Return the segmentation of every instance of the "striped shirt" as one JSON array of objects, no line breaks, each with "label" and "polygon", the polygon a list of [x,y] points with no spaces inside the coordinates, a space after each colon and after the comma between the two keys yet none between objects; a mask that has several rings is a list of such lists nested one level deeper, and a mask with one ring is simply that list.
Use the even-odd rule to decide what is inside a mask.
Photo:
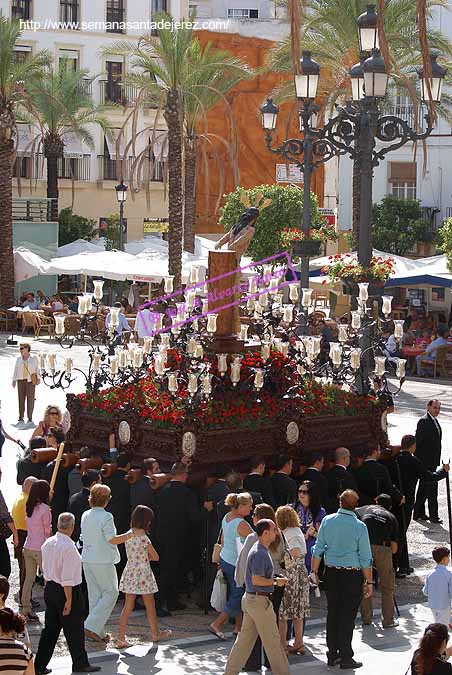
[{"label": "striped shirt", "polygon": [[19,641],[11,637],[0,637],[0,673],[7,675],[16,675],[25,671],[29,662],[33,657],[31,650]]}]

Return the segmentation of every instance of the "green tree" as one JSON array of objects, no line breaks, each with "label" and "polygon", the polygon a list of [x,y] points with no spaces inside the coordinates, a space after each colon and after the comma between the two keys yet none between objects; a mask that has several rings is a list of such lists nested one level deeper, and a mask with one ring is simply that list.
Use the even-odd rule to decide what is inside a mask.
[{"label": "green tree", "polygon": [[412,251],[418,241],[429,241],[429,230],[425,221],[422,216],[422,211],[418,200],[408,199],[402,199],[389,194],[378,203],[373,205],[373,224],[372,231],[373,245],[378,250],[403,256]]},{"label": "green tree", "polygon": [[16,62],[14,47],[21,35],[20,24],[18,20],[9,21],[0,11],[0,229],[2,240],[0,252],[0,303],[2,307],[14,305],[14,269],[13,246],[12,213],[12,173],[18,108],[26,102],[28,98],[25,84],[40,77],[43,69],[50,61],[50,53],[42,51],[22,62]]},{"label": "green tree", "polygon": [[43,153],[47,160],[47,197],[53,199],[52,208],[52,219],[57,220],[58,212],[58,161],[63,158],[65,142],[69,134],[82,141],[93,150],[95,146],[90,126],[97,124],[108,134],[108,121],[103,115],[104,107],[95,104],[89,91],[89,85],[93,80],[85,70],[73,70],[66,60],[62,60],[56,70],[46,70],[44,78],[37,82],[30,81],[30,102],[28,108],[31,122],[35,124],[36,136],[35,143],[43,146]]},{"label": "green tree", "polygon": [[[225,196],[225,204],[221,211],[220,222],[227,231],[238,221],[240,214],[246,209],[241,200],[245,194],[253,205],[258,193],[262,193],[263,197],[272,199],[271,204],[262,211],[257,222],[255,234],[248,250],[248,255],[255,261],[260,260],[275,254],[281,250],[281,246],[278,233],[285,227],[301,228],[302,216],[303,192],[298,187],[290,185],[285,186],[277,184],[268,185],[264,184],[247,190],[239,188]],[[311,192],[312,228],[321,225],[324,221],[319,211],[317,196]]]},{"label": "green tree", "polygon": [[[318,96],[327,117],[334,112],[334,104],[351,99],[350,68],[360,60],[359,39],[356,21],[359,15],[366,11],[367,0],[309,0],[309,9],[303,17],[300,35],[300,49],[312,51],[315,59],[321,65],[321,78],[319,84]],[[384,4],[384,26],[386,39],[391,58],[391,76],[386,105],[390,109],[396,93],[419,98],[416,68],[422,65],[422,54],[418,24],[418,6],[421,0],[386,0]],[[270,51],[267,67],[272,72],[294,74],[290,35]],[[352,209],[353,238],[356,244],[359,236],[360,206],[360,173],[359,163],[355,161],[353,166]],[[429,27],[427,33],[429,48],[438,51],[443,59],[449,60],[452,55],[452,42],[437,30]],[[276,98],[280,100],[294,100],[294,85],[292,76],[278,91]],[[424,0],[428,18],[433,14],[436,6],[446,7],[444,0]],[[451,121],[452,117],[447,105],[451,98],[447,93],[443,97],[443,106],[437,106],[438,113]],[[452,76],[449,68],[448,79]]]},{"label": "green tree", "polygon": [[113,213],[108,216],[108,224],[104,234],[105,238],[105,248],[107,251],[114,250],[120,250],[120,219],[119,214]]},{"label": "green tree", "polygon": [[61,246],[70,243],[79,239],[91,240],[96,236],[98,229],[95,221],[73,213],[72,209],[69,207],[61,210],[59,216],[59,245]]},{"label": "green tree", "polygon": [[446,255],[448,263],[448,268],[452,274],[452,218],[447,218],[449,219],[444,220],[441,227],[439,229],[437,234],[440,245],[439,246],[440,250]]}]

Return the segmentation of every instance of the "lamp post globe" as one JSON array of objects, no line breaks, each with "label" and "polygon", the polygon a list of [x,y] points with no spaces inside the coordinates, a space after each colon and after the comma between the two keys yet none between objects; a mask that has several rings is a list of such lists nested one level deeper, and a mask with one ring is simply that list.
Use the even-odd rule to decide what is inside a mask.
[{"label": "lamp post globe", "polygon": [[127,200],[127,195],[128,187],[124,183],[122,179],[121,181],[115,188],[116,192],[117,200],[119,204],[120,214],[120,221],[119,225],[120,233],[120,240],[119,244],[121,252],[123,250],[124,238],[124,205]]},{"label": "lamp post globe", "polygon": [[305,99],[314,100],[317,94],[318,85],[320,73],[320,67],[318,63],[311,58],[311,51],[303,51],[300,61],[300,73],[294,76],[295,83],[296,95],[298,99]]},{"label": "lamp post globe", "polygon": [[359,35],[360,48],[362,52],[371,52],[374,48],[379,48],[378,27],[378,23],[377,14],[375,10],[375,5],[371,4],[368,4],[365,12],[360,15],[357,20],[357,23]]},{"label": "lamp post globe", "polygon": [[384,98],[386,95],[388,80],[388,75],[383,57],[381,55],[380,50],[376,48],[372,50],[372,55],[364,61],[363,67],[364,75],[364,88],[366,97],[377,98]]},{"label": "lamp post globe", "polygon": [[262,118],[262,124],[263,128],[267,131],[272,131],[276,128],[277,116],[279,111],[279,107],[274,104],[272,99],[268,98],[265,104],[261,108],[260,110]]},{"label": "lamp post globe", "polygon": [[[447,69],[437,63],[438,54],[430,54],[431,68],[431,77],[427,76],[430,74],[425,73],[423,68],[419,69],[418,72],[421,84],[421,94],[423,102],[428,103],[431,101],[438,104],[441,100],[442,88],[443,82],[447,72]],[[429,92],[429,84],[430,86],[431,95]]]},{"label": "lamp post globe", "polygon": [[363,59],[358,63],[356,64],[350,69],[349,74],[351,82],[352,100],[356,102],[361,100],[365,97],[364,84],[364,71],[363,66],[365,58]]}]

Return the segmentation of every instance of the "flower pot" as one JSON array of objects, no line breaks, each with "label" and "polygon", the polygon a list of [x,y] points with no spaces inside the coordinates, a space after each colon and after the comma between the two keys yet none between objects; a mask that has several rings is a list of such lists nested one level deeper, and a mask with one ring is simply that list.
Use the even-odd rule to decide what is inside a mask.
[{"label": "flower pot", "polygon": [[[343,291],[343,295],[349,295],[355,297],[359,297],[359,289],[358,282],[348,279],[342,279]],[[381,281],[377,281],[375,282],[369,282],[368,290],[368,294],[370,298],[381,298],[384,293],[385,282]]]},{"label": "flower pot", "polygon": [[292,253],[294,256],[307,257],[315,257],[319,255],[321,250],[322,242],[317,240],[308,240],[293,242],[292,247]]}]

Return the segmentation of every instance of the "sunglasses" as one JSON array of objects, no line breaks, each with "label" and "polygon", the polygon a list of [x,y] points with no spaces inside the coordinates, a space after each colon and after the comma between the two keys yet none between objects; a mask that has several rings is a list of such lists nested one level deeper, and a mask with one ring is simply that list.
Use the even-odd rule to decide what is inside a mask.
[{"label": "sunglasses", "polygon": [[303,489],[301,490],[299,490],[298,493],[301,494],[309,494],[309,490]]},{"label": "sunglasses", "polygon": [[59,412],[54,410],[55,411],[49,411],[49,414],[54,415],[59,415]]}]

